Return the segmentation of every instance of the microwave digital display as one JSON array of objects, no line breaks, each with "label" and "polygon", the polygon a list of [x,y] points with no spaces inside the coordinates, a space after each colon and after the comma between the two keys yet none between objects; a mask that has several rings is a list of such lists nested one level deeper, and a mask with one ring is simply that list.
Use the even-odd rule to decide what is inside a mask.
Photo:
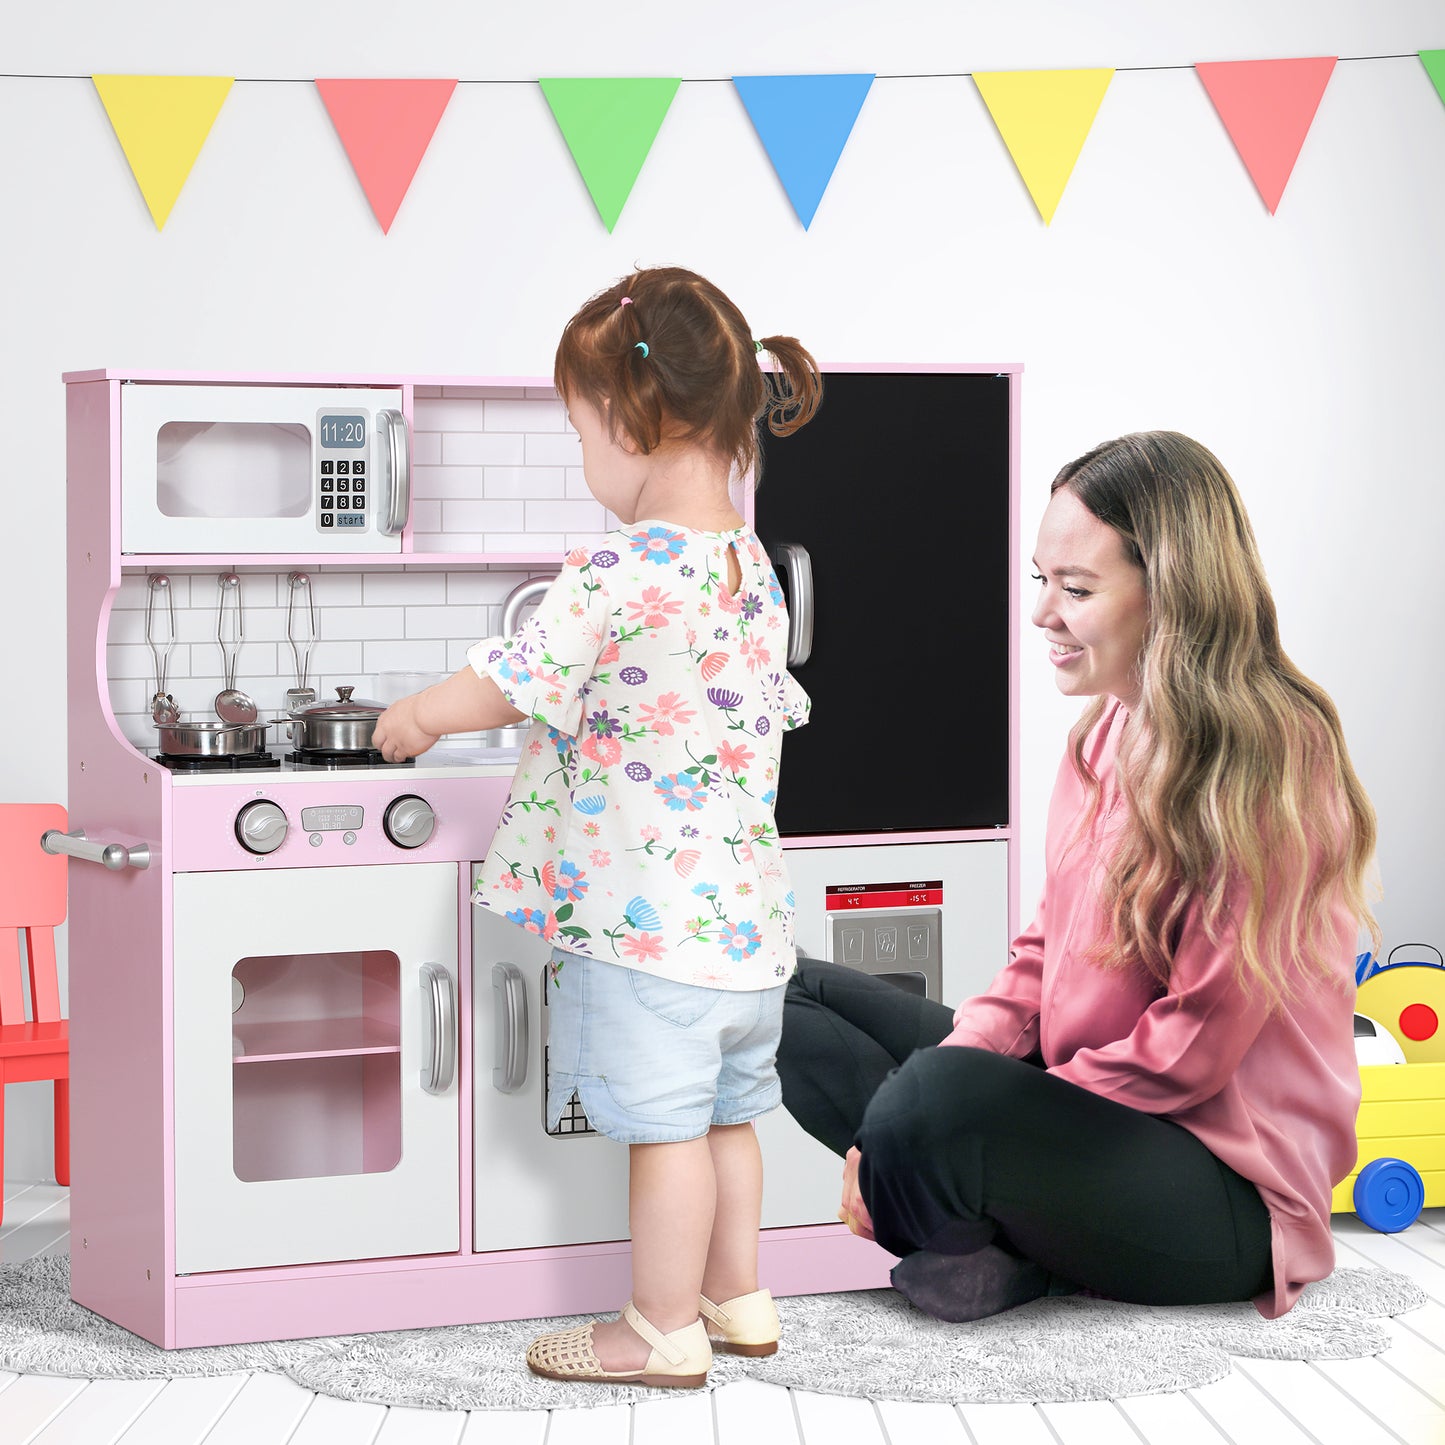
[{"label": "microwave digital display", "polygon": [[321,446],[331,448],[363,448],[366,444],[366,417],[362,415],[329,415],[323,414],[319,420]]}]

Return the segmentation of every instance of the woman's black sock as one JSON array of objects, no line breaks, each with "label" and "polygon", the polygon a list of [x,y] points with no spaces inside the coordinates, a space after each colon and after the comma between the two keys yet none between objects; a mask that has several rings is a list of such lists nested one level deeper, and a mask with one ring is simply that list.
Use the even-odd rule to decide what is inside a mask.
[{"label": "woman's black sock", "polygon": [[919,1309],[932,1316],[949,1322],[965,1322],[985,1318],[1051,1293],[1070,1293],[1073,1288],[1055,1280],[1044,1267],[990,1244],[968,1254],[944,1254],[922,1249],[902,1257],[890,1273],[893,1286]]}]

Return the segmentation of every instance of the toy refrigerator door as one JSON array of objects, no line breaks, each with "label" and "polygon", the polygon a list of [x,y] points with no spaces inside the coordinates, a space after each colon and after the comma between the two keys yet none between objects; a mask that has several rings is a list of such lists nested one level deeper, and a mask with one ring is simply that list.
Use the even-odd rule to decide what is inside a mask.
[{"label": "toy refrigerator door", "polygon": [[174,1013],[175,1225],[177,1273],[455,1251],[459,1246],[459,1110],[455,1062],[458,871],[454,862],[387,866],[176,875],[174,882]]},{"label": "toy refrigerator door", "polygon": [[628,1239],[628,1149],[592,1131],[574,1098],[556,1134],[545,1130],[548,944],[488,909],[474,908],[472,956],[473,1029],[474,1225],[473,1249],[477,1252]]}]

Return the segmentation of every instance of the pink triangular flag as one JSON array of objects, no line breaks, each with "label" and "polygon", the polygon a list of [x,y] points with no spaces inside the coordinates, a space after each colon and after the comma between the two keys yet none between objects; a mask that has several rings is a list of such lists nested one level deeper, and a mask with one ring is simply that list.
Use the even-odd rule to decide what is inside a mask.
[{"label": "pink triangular flag", "polygon": [[1198,63],[1195,68],[1270,213],[1274,214],[1335,65],[1337,57],[1314,57],[1289,59]]},{"label": "pink triangular flag", "polygon": [[383,233],[388,231],[458,82],[452,79],[317,79],[315,83]]}]

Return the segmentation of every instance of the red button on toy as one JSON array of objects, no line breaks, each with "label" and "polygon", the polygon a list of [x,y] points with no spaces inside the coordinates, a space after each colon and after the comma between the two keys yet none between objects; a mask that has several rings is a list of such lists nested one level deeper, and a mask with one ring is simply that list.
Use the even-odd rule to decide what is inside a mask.
[{"label": "red button on toy", "polygon": [[1434,1037],[1439,1027],[1439,1019],[1434,1009],[1424,1003],[1413,1003],[1404,1008],[1399,1016],[1399,1027],[1402,1034],[1412,1041],[1420,1042]]}]

